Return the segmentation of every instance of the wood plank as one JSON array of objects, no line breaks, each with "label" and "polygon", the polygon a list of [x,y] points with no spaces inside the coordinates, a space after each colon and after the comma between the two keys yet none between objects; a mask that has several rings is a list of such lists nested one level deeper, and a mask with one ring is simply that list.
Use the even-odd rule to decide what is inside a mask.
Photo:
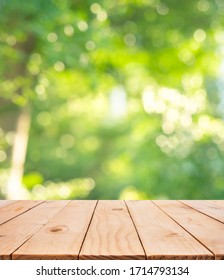
[{"label": "wood plank", "polygon": [[120,201],[99,201],[97,206],[91,223],[88,231],[82,248],[78,259],[145,259],[145,254],[140,242],[136,231],[126,207],[124,201]]},{"label": "wood plank", "polygon": [[205,215],[179,202],[175,201],[153,201],[157,205],[166,213],[171,217],[179,224],[189,232],[207,248],[215,255],[215,259],[224,259],[224,224]]},{"label": "wood plank", "polygon": [[126,201],[127,205],[137,230],[148,259],[155,259],[159,260],[164,259],[212,259],[213,255],[187,232],[150,201]]},{"label": "wood plank", "polygon": [[0,259],[11,259],[11,254],[16,250],[26,241],[38,230],[67,205],[69,201],[48,201],[38,205],[37,207],[33,208],[17,217],[5,223],[0,226]]},{"label": "wood plank", "polygon": [[222,208],[224,208],[224,200],[211,200],[212,203]]},{"label": "wood plank", "polygon": [[16,251],[12,254],[12,259],[29,259],[36,260],[45,259],[43,260],[52,259],[77,259],[80,250],[93,213],[94,209],[96,205],[96,201],[85,201],[73,201],[71,202],[48,222],[48,223],[39,230],[25,243]]},{"label": "wood plank", "polygon": [[206,200],[183,200],[181,202],[188,206],[189,206],[211,217],[215,219],[220,221],[220,222],[224,223],[224,208],[221,207],[217,205],[211,201]]},{"label": "wood plank", "polygon": [[13,200],[0,200],[0,208],[1,208],[14,203],[17,201]]},{"label": "wood plank", "polygon": [[41,201],[37,201],[31,200],[25,201],[21,200],[19,201],[15,201],[17,202],[8,205],[0,209],[0,225],[18,216],[32,208],[42,203]]}]

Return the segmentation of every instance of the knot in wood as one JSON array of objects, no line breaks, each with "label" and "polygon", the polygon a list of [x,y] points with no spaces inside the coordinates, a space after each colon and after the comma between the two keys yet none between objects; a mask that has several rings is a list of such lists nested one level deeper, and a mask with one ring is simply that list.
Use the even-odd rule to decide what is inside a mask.
[{"label": "knot in wood", "polygon": [[51,227],[47,229],[48,232],[53,233],[60,233],[64,232],[68,230],[67,226],[63,225],[59,225],[57,226]]}]

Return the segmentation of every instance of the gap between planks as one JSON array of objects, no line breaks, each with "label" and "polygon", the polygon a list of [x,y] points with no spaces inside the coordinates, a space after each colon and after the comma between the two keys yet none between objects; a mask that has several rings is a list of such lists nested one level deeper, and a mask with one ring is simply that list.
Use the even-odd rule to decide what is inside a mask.
[{"label": "gap between planks", "polygon": [[203,214],[208,216],[220,222],[224,223],[224,208],[219,206],[211,201],[205,200],[207,201],[201,200],[181,200],[183,201],[178,201],[198,211]]},{"label": "gap between planks", "polygon": [[36,207],[29,210],[29,211],[22,214],[7,222],[0,226],[0,259],[10,259],[12,254],[22,245],[30,238],[31,238],[33,234],[45,224],[47,223],[49,219],[59,212],[69,201],[45,201],[44,203],[40,204]]},{"label": "gap between planks", "polygon": [[28,211],[42,203],[44,202],[42,201],[35,201],[31,200],[25,201],[21,200],[19,201],[14,201],[13,203],[7,204],[3,207],[0,210],[0,225],[1,225]]},{"label": "gap between planks", "polygon": [[99,202],[99,200],[97,200],[92,214],[91,218],[89,223],[85,234],[81,245],[80,248],[80,249],[78,253],[78,257],[77,257],[79,261],[80,257],[80,254],[83,247],[84,242],[88,231],[91,223],[92,223],[92,220],[95,213],[96,208]]},{"label": "gap between planks", "polygon": [[177,201],[166,201],[158,200],[152,202],[156,204],[156,205],[174,220],[189,233],[211,252],[213,253],[216,259],[224,259],[224,224],[208,216],[203,214],[192,208]]},{"label": "gap between planks", "polygon": [[13,253],[12,258],[15,259],[38,259],[36,260],[44,259],[42,260],[51,259],[58,259],[73,260],[78,258],[78,254],[80,250],[82,243],[96,204],[96,201],[91,201],[78,200],[70,202],[58,213],[53,217],[28,240],[17,250]]},{"label": "gap between planks", "polygon": [[79,257],[80,260],[89,259],[136,259],[145,259],[145,254],[135,228],[132,221],[125,204],[124,201],[118,200],[100,200],[97,205],[90,225],[83,244]]},{"label": "gap between planks", "polygon": [[194,238],[174,221],[169,217],[160,209],[149,200],[143,201],[126,201],[130,214],[131,215],[139,235],[148,259],[155,259],[159,260],[164,259],[210,259],[214,258],[212,254]]},{"label": "gap between planks", "polygon": [[[117,201],[99,201],[100,206],[98,205],[94,208],[82,240],[79,244],[79,252],[77,249],[76,253],[71,255],[67,253],[63,254],[62,250],[59,254],[55,253],[46,257],[42,254],[42,258],[47,259],[46,258],[50,259],[54,258],[59,259],[68,257],[73,259],[79,257],[82,259],[134,259],[142,258],[146,253],[148,258],[169,259],[185,259],[204,258],[208,259],[213,258],[213,253],[216,259],[224,259],[223,241],[220,236],[223,231],[223,224],[211,217],[211,210],[215,213],[213,208],[210,209],[210,216],[205,213],[199,211],[199,210],[186,205],[187,201],[125,201],[119,201],[124,204],[124,208],[117,206],[111,209],[111,202],[115,203]],[[50,226],[52,221],[56,220],[55,216],[60,216],[60,212],[62,212],[70,202],[60,201],[47,201],[49,202],[42,201],[42,204],[41,204],[29,209],[1,225],[0,228],[0,241],[4,241],[4,245],[0,244],[0,259],[9,258],[7,251],[7,249],[4,254],[4,246],[8,241],[9,248],[14,239],[19,245],[19,239],[21,244],[10,254],[12,258],[28,258],[33,259],[35,256],[23,253],[21,257],[16,254],[21,253],[22,248],[24,249],[30,241],[32,239],[36,238],[41,231],[48,226]],[[124,253],[121,257],[121,254],[116,254],[116,249],[112,252],[99,254],[96,252],[93,254],[89,253],[85,255],[83,254],[83,250],[88,242],[89,235],[99,221],[97,219],[104,217],[104,222],[107,226],[110,217],[116,220],[115,225],[118,231],[118,233],[114,234],[111,243],[115,243],[115,249],[117,245],[116,234],[119,235],[119,224],[125,221],[128,217],[129,225],[133,225],[128,228],[134,230],[136,239],[140,245],[141,250],[142,250],[140,255],[132,255]],[[204,252],[201,251],[197,256],[191,253],[186,255],[182,253],[176,254],[172,254],[172,250],[165,254],[152,253],[153,246],[150,245],[147,251],[147,241],[142,236],[141,220],[147,216],[155,219],[147,219],[152,223],[159,220],[159,226],[163,225],[163,232],[158,234],[165,234],[164,240],[175,243],[179,238],[179,242],[183,237],[186,239],[187,234],[191,236],[194,240],[204,248]],[[210,226],[203,225],[208,231],[211,227],[212,231],[206,234],[210,235],[210,240],[205,242],[200,239],[199,237],[201,233],[195,232],[195,222],[201,221],[200,217],[204,217],[202,221],[209,221]],[[137,221],[130,208],[130,203],[138,203],[142,205],[147,202],[151,204],[150,208],[154,210],[149,212],[149,206],[137,212],[142,215],[137,215]],[[67,230],[57,223],[55,224],[56,228],[53,227],[53,231],[56,230],[55,235],[60,235],[60,233],[65,236],[67,234]],[[207,201],[224,210],[224,201]],[[159,246],[162,246],[163,239],[158,237],[157,229],[154,226],[154,235],[157,239]],[[20,201],[15,201],[12,203],[0,203],[0,211],[6,207],[12,206],[15,203]],[[178,226],[178,233],[173,231],[173,225],[171,229],[167,226],[171,221]],[[188,218],[193,218],[193,233],[191,229],[192,224],[187,222],[186,221],[187,217],[185,213],[189,214]],[[26,217],[25,222],[25,229],[21,224],[23,221],[22,217]],[[165,233],[170,230],[171,235],[168,239]],[[16,226],[16,233],[19,235],[14,234],[12,225]],[[41,217],[36,217],[39,215],[35,209],[43,209],[39,212]],[[117,214],[125,210],[123,214],[127,216],[125,219],[121,214]],[[48,209],[50,213],[44,213],[43,208]],[[185,231],[184,236],[179,231],[181,229]],[[217,249],[218,245],[221,241],[221,246],[220,250]],[[203,206],[206,211],[206,207],[199,203],[198,208]],[[125,231],[121,231],[120,234],[125,236]],[[31,220],[31,212],[34,216],[34,220]],[[106,234],[101,230],[102,238]],[[118,212],[114,216],[114,208]],[[152,240],[151,244],[153,245],[157,243]],[[62,210],[57,210],[59,204]],[[213,234],[214,228],[218,233]],[[6,231],[12,229],[11,236],[9,231]],[[184,216],[184,223],[182,220],[182,216]],[[37,259],[41,258],[41,257],[36,255]],[[199,222],[199,228],[202,226]],[[103,206],[102,203],[108,204]],[[167,217],[169,221],[167,225]],[[125,240],[125,238],[121,238],[121,240]],[[183,215],[177,212],[180,211]],[[213,245],[215,240],[216,245]],[[167,206],[169,211],[166,210]],[[145,228],[144,224],[142,227]],[[134,233],[130,230],[132,234]]]}]

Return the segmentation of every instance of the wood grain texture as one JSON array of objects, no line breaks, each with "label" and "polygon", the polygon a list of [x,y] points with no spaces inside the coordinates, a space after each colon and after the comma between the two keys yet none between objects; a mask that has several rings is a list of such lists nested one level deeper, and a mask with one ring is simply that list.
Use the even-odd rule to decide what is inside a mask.
[{"label": "wood grain texture", "polygon": [[15,200],[0,200],[0,208],[5,207],[5,206],[18,202]]},{"label": "wood grain texture", "polygon": [[182,203],[195,209],[223,223],[224,223],[224,208],[221,207],[217,205],[211,201],[197,200],[183,200]]},{"label": "wood grain texture", "polygon": [[67,205],[69,201],[47,201],[33,208],[19,216],[5,223],[0,226],[0,259],[11,259],[11,254],[21,246],[25,242],[39,229],[44,225],[54,216]]},{"label": "wood grain texture", "polygon": [[212,259],[224,259],[224,224],[223,220],[224,206],[224,200],[194,201],[174,201],[170,200],[164,201],[98,201],[76,201],[4,201],[0,200],[0,259],[110,259]]},{"label": "wood grain texture", "polygon": [[136,227],[146,253],[148,259],[159,259],[157,260],[166,259],[212,259],[213,255],[187,232],[150,201],[126,201],[128,207],[133,220]]},{"label": "wood grain texture", "polygon": [[0,210],[0,225],[18,216],[32,208],[42,203],[41,201],[34,201],[30,200],[28,201],[24,201],[20,200],[22,201],[17,201],[8,205],[6,205],[2,208]]},{"label": "wood grain texture", "polygon": [[211,200],[209,201],[216,205],[222,208],[224,208],[224,200]]},{"label": "wood grain texture", "polygon": [[48,223],[39,230],[25,243],[16,251],[12,254],[12,259],[33,259],[31,260],[39,259],[37,260],[44,259],[44,260],[51,259],[77,259],[78,255],[92,216],[94,209],[96,205],[96,201],[72,201],[63,209],[51,219],[50,219]]},{"label": "wood grain texture", "polygon": [[99,201],[97,206],[95,212],[80,253],[79,259],[145,259],[145,255],[137,234],[125,204],[123,201]]},{"label": "wood grain texture", "polygon": [[153,201],[158,206],[171,217],[186,230],[189,232],[207,248],[215,255],[215,259],[224,259],[224,224],[187,206],[179,202],[175,201]]}]

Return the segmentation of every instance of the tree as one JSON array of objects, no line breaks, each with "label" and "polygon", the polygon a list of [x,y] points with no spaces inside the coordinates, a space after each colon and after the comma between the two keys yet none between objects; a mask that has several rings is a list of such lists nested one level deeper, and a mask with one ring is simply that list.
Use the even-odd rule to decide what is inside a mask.
[{"label": "tree", "polygon": [[[4,104],[8,98],[8,106],[18,110],[18,124],[25,114],[29,125],[23,130],[24,138],[24,156],[19,156],[20,175],[15,180],[20,183],[24,168],[23,184],[31,197],[66,198],[86,197],[91,198],[212,198],[220,198],[223,194],[223,161],[224,131],[220,107],[222,96],[217,87],[217,80],[220,61],[221,46],[223,42],[222,33],[224,7],[220,1],[201,0],[197,1],[156,0],[146,1],[141,0],[97,1],[30,1],[24,4],[15,0],[8,2],[2,2],[0,23],[1,39],[0,52],[4,55],[0,66],[1,80],[1,95],[4,101],[2,115],[10,116]],[[7,152],[7,141],[3,140],[2,151]],[[5,158],[2,172],[8,168],[9,163]],[[14,146],[15,156],[22,146],[16,147],[16,140]],[[18,163],[12,162],[11,171],[15,170]],[[15,135],[20,135],[19,124]],[[26,155],[26,137],[29,141]],[[4,131],[7,139],[7,123]]]}]

